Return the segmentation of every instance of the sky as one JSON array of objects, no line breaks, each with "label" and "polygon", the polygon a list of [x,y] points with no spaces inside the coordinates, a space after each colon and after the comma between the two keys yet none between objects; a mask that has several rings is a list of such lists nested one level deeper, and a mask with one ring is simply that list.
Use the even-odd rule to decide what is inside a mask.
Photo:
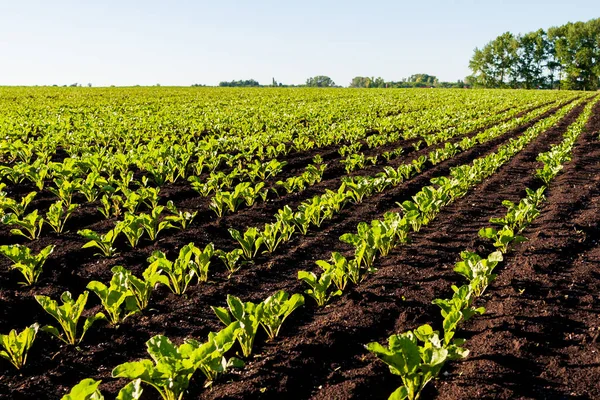
[{"label": "sky", "polygon": [[310,76],[327,75],[340,85],[347,86],[354,76],[381,76],[387,81],[397,81],[416,73],[435,75],[442,81],[455,81],[469,75],[468,63],[475,47],[480,47],[504,32],[523,33],[543,28],[600,17],[600,3],[596,0],[530,0],[486,1],[464,0],[430,1],[397,1],[260,0],[134,1],[0,0],[0,85],[66,85],[76,83],[97,86],[123,86],[142,85],[187,86],[194,84],[216,85],[221,81],[252,79],[268,85],[273,78],[285,84],[302,84]]}]

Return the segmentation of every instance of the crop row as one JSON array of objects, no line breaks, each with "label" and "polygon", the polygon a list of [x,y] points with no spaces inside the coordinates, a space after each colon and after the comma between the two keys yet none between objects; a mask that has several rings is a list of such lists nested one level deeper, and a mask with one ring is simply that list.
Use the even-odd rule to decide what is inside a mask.
[{"label": "crop row", "polygon": [[516,245],[526,240],[522,233],[540,213],[539,207],[546,200],[544,193],[565,163],[569,161],[573,146],[591,115],[596,100],[589,102],[576,121],[569,126],[562,142],[552,147],[550,151],[539,154],[538,160],[542,165],[534,174],[544,183],[538,190],[526,189],[526,196],[517,204],[506,200],[501,204],[507,208],[506,214],[501,218],[493,218],[489,221],[500,228],[489,227],[481,229],[478,233],[480,237],[488,239],[497,250],[483,257],[467,249],[460,254],[461,261],[457,262],[454,271],[467,280],[467,284],[459,287],[452,285],[453,297],[445,299],[440,298],[432,301],[441,308],[443,334],[434,330],[428,323],[403,333],[390,336],[387,348],[376,342],[369,343],[366,347],[390,367],[390,372],[401,377],[403,385],[390,395],[390,400],[408,399],[413,400],[418,398],[425,385],[438,376],[446,362],[467,357],[470,352],[463,347],[467,341],[454,337],[460,326],[476,315],[482,315],[485,311],[485,307],[475,307],[474,304],[496,277],[494,270],[504,259],[503,255]]},{"label": "crop row", "polygon": [[[397,221],[392,220],[392,213],[387,213],[385,221],[373,221],[371,229],[365,225],[359,225],[359,235],[342,235],[342,240],[352,241],[356,248],[354,260],[348,261],[338,253],[333,253],[332,257],[333,265],[326,261],[320,261],[316,263],[325,270],[317,282],[309,277],[310,273],[299,272],[299,278],[304,280],[312,287],[306,292],[317,301],[318,305],[324,305],[332,295],[340,294],[348,280],[357,283],[365,277],[359,272],[363,270],[370,271],[378,251],[384,257],[394,245],[397,236],[401,236],[405,239],[399,239],[398,243],[406,242],[408,230],[404,230],[404,235],[400,235],[390,227],[410,227],[417,232],[422,225],[432,219],[436,211],[419,209],[420,215],[415,218],[411,217],[412,221],[421,219],[421,223],[416,224],[410,223],[406,215],[401,219],[399,214],[395,214]],[[547,121],[543,121],[526,132],[520,139],[501,149],[496,153],[482,159],[480,164],[477,159],[473,164],[471,180],[467,180],[469,173],[461,174],[462,179],[454,177],[455,183],[447,186],[440,191],[453,198],[459,197],[465,194],[469,187],[492,173],[538,134],[552,125],[568,112],[568,108]],[[134,373],[119,375],[121,370],[115,369],[114,376],[126,376],[132,379],[140,379],[144,382],[144,377]],[[252,317],[252,306],[241,307],[246,310],[246,315],[240,314],[239,320]],[[331,282],[335,284],[338,291],[327,295],[327,289]],[[420,193],[431,193],[430,187],[425,187]],[[252,340],[257,331],[253,330],[249,336]],[[482,160],[494,160],[490,165]],[[383,240],[371,240],[377,237]],[[452,171],[460,171],[459,167]],[[483,169],[480,165],[488,166]],[[420,197],[417,193],[415,200]],[[247,356],[251,353],[243,353]],[[247,248],[252,251],[252,247]]]},{"label": "crop row", "polygon": [[[395,169],[387,166],[382,173],[375,177],[363,176],[343,179],[340,187],[335,191],[329,190],[301,204],[295,213],[287,206],[279,210],[275,216],[277,222],[266,224],[262,232],[255,228],[250,228],[241,235],[236,229],[230,229],[233,238],[240,243],[240,248],[228,252],[216,251],[218,255],[232,274],[240,267],[240,259],[251,260],[263,245],[270,254],[282,243],[290,240],[293,233],[297,231],[305,235],[311,226],[319,227],[325,219],[331,218],[349,203],[359,204],[364,198],[384,190],[389,186],[395,186],[421,171],[427,161],[434,165],[480,143],[493,139],[507,130],[531,119],[544,112],[548,108],[543,108],[503,126],[489,129],[475,136],[430,152],[428,157],[422,156]],[[146,188],[142,197],[135,192],[135,199],[129,201],[129,213],[124,214],[126,218],[105,234],[100,234],[88,229],[78,232],[88,240],[84,247],[96,247],[102,255],[109,257],[115,254],[116,250],[113,246],[119,234],[125,235],[131,247],[135,248],[143,234],[147,233],[151,241],[155,241],[162,230],[169,228],[185,229],[195,214],[178,211],[171,202],[166,206],[171,215],[161,218],[164,207],[158,204],[158,193],[156,189]],[[51,247],[44,248],[37,257],[32,257],[29,248],[17,245],[5,247],[5,252],[19,258],[29,260],[29,271],[23,262],[16,264],[18,269],[25,272],[31,278],[26,282],[31,285],[37,279],[44,261],[50,255]],[[11,231],[34,240],[38,237],[44,220],[35,211],[23,217],[14,212],[6,215],[2,221],[8,224],[18,226]],[[53,204],[47,214],[47,223],[60,233],[72,209],[71,198],[75,190],[56,191],[61,200]],[[31,197],[31,193],[19,204],[13,202],[13,208],[23,212],[27,202]],[[142,201],[148,205],[150,213],[134,214]],[[214,251],[208,246],[205,254],[209,261]],[[208,260],[198,267],[202,270],[208,270]],[[186,279],[191,280],[194,274]]]},{"label": "crop row", "polygon": [[[437,126],[447,135],[428,135],[425,139],[429,146],[446,140],[446,144],[395,168],[388,166],[376,176],[358,176],[343,178],[337,190],[328,190],[300,204],[294,212],[290,206],[279,209],[273,222],[265,224],[264,230],[252,227],[239,231],[229,228],[230,236],[239,244],[233,250],[215,249],[211,243],[200,249],[192,243],[179,247],[179,255],[174,259],[157,249],[148,260],[149,265],[141,278],[123,267],[114,267],[112,280],[108,284],[91,280],[87,287],[96,294],[104,310],[86,317],[87,291],[75,299],[66,291],[62,297],[62,305],[46,296],[38,295],[35,300],[60,323],[58,327],[44,326],[44,330],[71,345],[78,344],[95,321],[106,318],[115,327],[124,319],[147,308],[152,291],[157,284],[162,284],[178,295],[184,294],[191,282],[206,282],[212,257],[218,257],[233,275],[241,267],[250,265],[260,252],[271,254],[282,244],[289,241],[294,233],[306,234],[311,227],[318,227],[341,210],[417,175],[429,165],[435,165],[477,145],[499,137],[518,126],[535,121],[556,106],[552,104],[533,111],[525,116],[455,141],[450,139],[456,134],[470,132],[465,128],[452,130],[445,122]],[[284,319],[305,301],[300,294],[289,294],[282,291],[257,303],[244,302],[233,296],[227,296],[228,309],[214,307],[214,311],[227,328],[209,336],[206,342],[190,340],[178,347],[165,337],[157,336],[147,343],[152,360],[124,364],[113,372],[115,376],[134,380],[124,390],[121,398],[139,398],[142,380],[160,391],[164,398],[176,398],[183,394],[194,372],[200,368],[209,382],[229,368],[242,366],[241,360],[225,355],[238,342],[244,358],[250,356],[257,329],[262,326],[273,341]],[[409,202],[402,203],[402,213],[388,213],[382,221],[359,225],[357,233],[343,235],[342,240],[355,248],[353,260],[334,252],[330,260],[320,260],[318,265],[323,271],[320,276],[311,272],[300,272],[299,277],[311,287],[306,292],[321,305],[345,289],[349,282],[358,283],[372,272],[377,254],[384,257],[395,246],[409,240],[409,230],[417,231],[434,217],[440,206],[467,192],[466,181],[473,179],[467,186],[475,184],[495,170],[493,164],[503,162],[524,145],[512,140],[500,149],[506,153],[496,159],[473,163],[472,168],[453,168],[450,177],[436,179],[433,186],[425,187]],[[118,237],[126,237],[131,248],[135,249],[144,233],[154,243],[163,229],[176,227],[186,230],[192,222],[195,213],[176,208],[173,201],[161,206],[157,187],[148,185],[148,178],[142,177],[138,198],[129,191],[129,212],[107,232],[102,234],[89,230],[81,230],[80,234],[89,241],[83,247],[95,247],[105,256],[111,257],[116,251],[114,244]],[[13,232],[34,239],[38,238],[44,222],[58,234],[64,230],[66,221],[73,212],[73,196],[80,192],[66,179],[50,191],[60,200],[51,204],[44,220],[35,211],[26,215],[26,209],[32,199],[25,196],[19,201],[2,196],[6,209],[12,211],[2,219],[13,226]],[[22,272],[27,284],[35,283],[47,258],[51,256],[54,246],[47,246],[34,255],[28,247],[16,244],[2,247],[2,251],[13,261],[13,268]],[[551,126],[579,103],[571,103],[551,117],[543,119],[521,137],[533,137],[533,131]],[[22,347],[30,347],[39,327],[35,324],[18,335],[16,331],[6,336]],[[89,203],[102,198],[103,177],[99,174],[89,186]],[[98,382],[87,380],[78,388],[96,393]],[[264,181],[268,175],[260,176],[261,167],[273,161],[257,163],[256,180]],[[501,117],[481,118],[482,126],[499,122]],[[356,147],[339,147],[353,153],[346,156],[360,156]],[[374,147],[392,144],[382,137],[380,142],[373,141]],[[25,357],[15,357],[15,366],[25,364]],[[106,217],[110,214],[113,201],[108,196],[104,202],[109,204]],[[138,213],[142,203],[147,207],[147,213]],[[157,154],[158,158],[170,159],[170,154]],[[563,105],[571,99],[564,97],[558,102]],[[168,368],[174,375],[160,375]],[[515,115],[518,110],[509,110],[506,115]],[[539,172],[548,176],[554,169]],[[153,375],[161,384],[150,382]],[[128,170],[122,177],[132,176]]]}]

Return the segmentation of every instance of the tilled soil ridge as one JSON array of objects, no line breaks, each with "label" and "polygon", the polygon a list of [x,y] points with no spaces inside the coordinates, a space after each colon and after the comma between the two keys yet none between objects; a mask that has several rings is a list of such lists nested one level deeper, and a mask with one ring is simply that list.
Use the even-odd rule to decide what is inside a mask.
[{"label": "tilled soil ridge", "polygon": [[600,104],[598,104],[584,132],[574,147],[573,159],[551,185],[547,193],[547,202],[541,214],[524,233],[529,241],[523,244],[510,256],[485,297],[486,314],[467,323],[463,331],[472,354],[465,360],[452,364],[447,377],[443,377],[435,386],[439,390],[436,398],[446,400],[464,398],[515,399],[600,399],[600,345],[598,340],[600,323],[600,177],[598,169],[600,162]]}]

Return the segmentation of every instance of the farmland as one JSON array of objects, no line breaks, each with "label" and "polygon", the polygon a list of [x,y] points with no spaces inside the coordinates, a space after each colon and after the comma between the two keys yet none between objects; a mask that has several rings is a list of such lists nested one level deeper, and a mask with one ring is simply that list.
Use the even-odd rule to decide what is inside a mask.
[{"label": "farmland", "polygon": [[[600,268],[600,99],[594,92],[495,90],[394,90],[154,88],[0,88],[0,335],[14,330],[36,337],[22,356],[0,358],[0,397],[15,399],[59,399],[84,379],[90,395],[125,398],[162,399],[289,398],[339,399],[426,398],[599,398]],[[67,319],[56,310],[64,303],[80,310]]]}]

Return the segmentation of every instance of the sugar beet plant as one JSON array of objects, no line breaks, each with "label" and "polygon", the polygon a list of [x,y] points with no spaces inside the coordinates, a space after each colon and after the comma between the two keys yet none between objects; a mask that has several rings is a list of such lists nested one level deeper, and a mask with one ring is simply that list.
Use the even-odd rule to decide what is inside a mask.
[{"label": "sugar beet plant", "polygon": [[228,308],[220,307],[211,307],[221,322],[227,326],[229,326],[235,321],[239,323],[240,329],[237,339],[241,347],[243,356],[247,358],[251,355],[258,327],[262,326],[269,337],[271,341],[278,335],[282,325],[285,320],[291,313],[304,304],[304,299],[302,295],[298,294],[290,295],[284,291],[279,291],[257,304],[250,302],[243,302],[237,297],[230,295],[227,296],[227,304]]},{"label": "sugar beet plant", "polygon": [[249,357],[252,352],[254,341],[262,316],[262,308],[251,302],[242,302],[239,298],[229,295],[227,297],[228,310],[222,307],[211,307],[219,319],[227,326],[231,325],[234,320],[239,322],[240,330],[237,338],[242,350],[244,357]]},{"label": "sugar beet plant", "polygon": [[234,358],[225,359],[225,354],[235,342],[236,338],[240,331],[239,323],[235,322],[219,332],[209,334],[207,342],[201,343],[192,339],[188,339],[179,346],[175,346],[167,337],[159,335],[152,338],[146,343],[147,350],[152,360],[145,359],[138,361],[124,363],[116,367],[112,372],[112,377],[139,380],[155,389],[160,395],[163,400],[181,400],[190,383],[191,378],[197,370],[201,370],[206,376],[208,386],[220,374],[233,367],[239,367],[244,364],[239,360]]},{"label": "sugar beet plant", "polygon": [[71,204],[68,206],[64,206],[62,199],[51,205],[47,213],[45,222],[57,233],[62,233],[64,229],[67,220],[79,206],[78,204]]},{"label": "sugar beet plant", "polygon": [[96,247],[101,252],[96,254],[107,257],[111,257],[117,254],[116,249],[113,247],[114,243],[123,227],[122,225],[118,225],[104,234],[100,234],[89,229],[84,229],[77,232],[81,237],[90,240],[82,246],[85,248]]},{"label": "sugar beet plant", "polygon": [[75,301],[70,292],[66,291],[61,296],[62,305],[46,296],[39,295],[35,296],[36,301],[42,306],[44,310],[54,318],[60,325],[62,332],[57,328],[50,325],[46,325],[41,328],[45,332],[49,333],[67,344],[74,345],[79,344],[93,323],[101,319],[106,319],[105,315],[101,312],[85,318],[81,332],[78,332],[78,326],[87,301],[89,292],[84,291]]},{"label": "sugar beet plant", "polygon": [[41,233],[44,220],[38,213],[37,209],[30,213],[19,218],[16,214],[10,213],[3,216],[0,221],[5,224],[18,227],[10,230],[11,234],[22,236],[28,239],[33,240],[38,239]]},{"label": "sugar beet plant", "polygon": [[[104,397],[98,387],[102,381],[98,381],[90,378],[87,378],[82,380],[72,388],[70,392],[61,398],[61,400],[104,400]],[[137,379],[132,381],[122,388],[117,395],[116,400],[139,400],[143,392],[141,385],[141,379]]]},{"label": "sugar beet plant", "polygon": [[[142,275],[142,278],[139,278],[130,271],[121,266],[116,266],[112,268],[113,274],[120,274],[119,280],[121,285],[123,285],[125,290],[129,291],[135,302],[135,311],[143,312],[148,306],[152,291],[157,284],[161,283],[168,287],[169,283],[169,280],[167,276],[163,275],[158,263],[153,263],[145,269]],[[130,310],[134,308],[129,305]]]},{"label": "sugar beet plant", "polygon": [[240,260],[244,253],[242,249],[237,248],[227,252],[220,249],[214,251],[214,253],[222,262],[229,271],[228,279],[229,278],[242,267],[243,263]]},{"label": "sugar beet plant", "polygon": [[461,342],[457,342],[449,346],[445,345],[438,332],[433,330],[429,325],[423,325],[418,328],[398,335],[394,335],[389,338],[387,348],[376,342],[370,343],[365,347],[389,366],[391,373],[401,377],[403,385],[391,394],[389,400],[401,400],[405,399],[418,400],[422,390],[428,382],[435,378],[443,366],[448,361],[466,357],[468,351],[460,347]]},{"label": "sugar beet plant", "polygon": [[294,294],[291,296],[282,289],[275,294],[270,296],[261,303],[262,313],[260,323],[265,330],[270,340],[273,340],[278,335],[282,325],[285,320],[291,313],[304,304],[304,297],[299,294]]},{"label": "sugar beet plant", "polygon": [[202,250],[196,247],[192,242],[181,248],[178,257],[173,261],[168,260],[166,255],[163,252],[156,250],[148,260],[151,263],[150,268],[158,273],[164,273],[167,279],[157,278],[157,281],[162,283],[169,287],[172,292],[178,295],[184,294],[192,281],[195,277],[199,282],[206,281],[211,258],[214,253],[214,247],[212,243],[208,245]]},{"label": "sugar beet plant", "polygon": [[42,271],[42,267],[54,249],[55,245],[50,245],[41,250],[37,255],[32,255],[31,251],[28,247],[20,245],[2,245],[0,248],[0,253],[10,259],[13,263],[10,269],[17,269],[23,276],[26,282],[21,282],[22,285],[32,285],[36,283]]},{"label": "sugar beet plant", "polygon": [[113,325],[117,325],[123,320],[136,312],[140,311],[133,293],[128,287],[127,280],[129,277],[126,272],[116,268],[113,272],[113,276],[108,286],[101,282],[97,281],[90,281],[86,287],[97,295],[108,317],[108,321]]},{"label": "sugar beet plant", "polygon": [[0,357],[4,358],[10,362],[19,371],[25,364],[27,360],[27,355],[36,337],[39,327],[40,326],[36,323],[19,332],[13,329],[6,335],[0,335]]},{"label": "sugar beet plant", "polygon": [[0,211],[2,211],[0,214],[4,213],[9,210],[18,217],[22,216],[31,202],[37,194],[37,192],[31,192],[25,196],[23,196],[19,202],[10,198],[9,198],[4,195],[0,195]]}]

